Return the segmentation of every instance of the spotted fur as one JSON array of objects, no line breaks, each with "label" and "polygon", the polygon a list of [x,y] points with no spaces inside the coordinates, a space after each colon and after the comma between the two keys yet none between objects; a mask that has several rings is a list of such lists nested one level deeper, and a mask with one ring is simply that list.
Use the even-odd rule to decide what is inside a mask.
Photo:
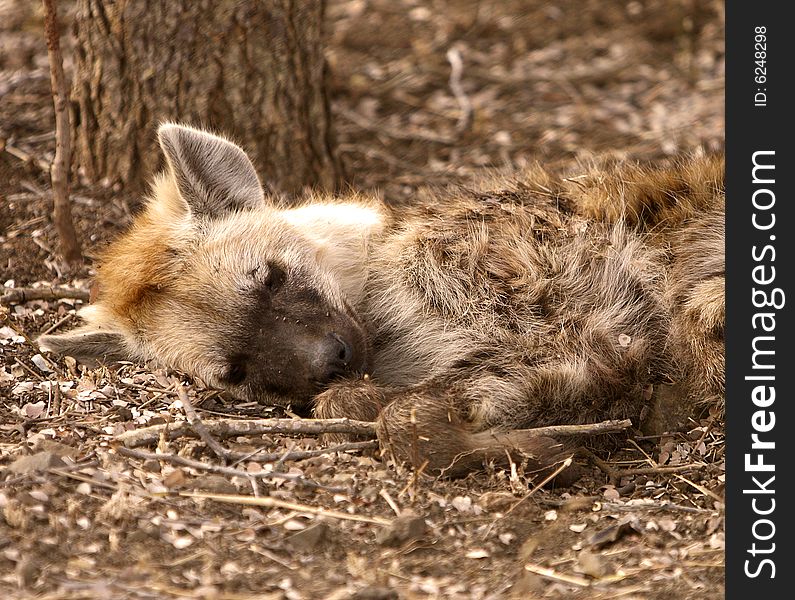
[{"label": "spotted fur", "polygon": [[313,196],[287,207],[266,198],[246,154],[231,142],[191,128],[167,124],[159,131],[169,170],[156,180],[152,198],[129,232],[109,247],[98,273],[99,299],[84,314],[89,324],[65,335],[42,337],[41,347],[81,357],[153,359],[232,392],[241,399],[308,407],[318,416],[377,419],[380,442],[397,457],[436,472],[461,473],[520,450],[543,464],[557,459],[563,449],[553,441],[522,433],[523,428],[630,417],[638,426],[649,420],[657,396],[673,396],[685,415],[698,403],[723,404],[723,165],[721,157],[695,158],[659,169],[629,165],[606,166],[562,179],[537,168],[494,189],[459,189],[428,192],[412,206],[392,208],[358,195],[341,198]]}]

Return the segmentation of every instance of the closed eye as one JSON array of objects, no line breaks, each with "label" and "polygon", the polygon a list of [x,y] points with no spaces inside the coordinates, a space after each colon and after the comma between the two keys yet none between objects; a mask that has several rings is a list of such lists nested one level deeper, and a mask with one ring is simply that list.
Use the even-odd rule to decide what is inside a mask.
[{"label": "closed eye", "polygon": [[245,355],[236,355],[230,359],[226,373],[221,378],[222,383],[236,386],[242,384],[245,380],[247,376],[247,363],[248,357]]},{"label": "closed eye", "polygon": [[278,290],[284,283],[285,279],[287,279],[287,275],[281,267],[275,263],[269,262],[265,268],[265,272],[261,280],[263,285],[272,291]]}]

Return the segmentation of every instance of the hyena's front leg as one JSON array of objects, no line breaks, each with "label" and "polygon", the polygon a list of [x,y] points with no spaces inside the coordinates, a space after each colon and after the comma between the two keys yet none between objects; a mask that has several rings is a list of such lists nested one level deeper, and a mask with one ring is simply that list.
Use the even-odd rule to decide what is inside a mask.
[{"label": "hyena's front leg", "polygon": [[[380,446],[398,461],[410,463],[430,474],[456,477],[482,468],[488,463],[507,465],[509,460],[517,461],[528,460],[531,469],[544,469],[562,458],[565,449],[552,438],[529,436],[522,431],[492,430],[481,431],[461,410],[461,400],[467,393],[460,384],[431,382],[406,390],[394,390],[377,387],[370,379],[337,383],[317,397],[314,412],[318,418],[345,417],[362,420],[376,420]],[[327,436],[327,441],[340,441],[340,436]]]}]

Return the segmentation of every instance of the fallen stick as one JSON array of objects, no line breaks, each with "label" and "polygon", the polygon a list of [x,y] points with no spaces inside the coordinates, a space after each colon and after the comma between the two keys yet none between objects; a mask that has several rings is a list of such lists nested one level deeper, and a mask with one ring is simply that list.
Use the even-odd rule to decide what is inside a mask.
[{"label": "fallen stick", "polygon": [[710,509],[706,509],[666,502],[657,503],[649,499],[649,503],[637,504],[629,504],[621,502],[606,502],[602,496],[583,496],[561,500],[542,498],[537,499],[538,503],[571,512],[580,511],[586,511],[591,512],[596,511],[595,505],[599,506],[605,512],[637,512],[641,511],[656,512],[666,511],[675,512],[683,512],[697,514],[713,514],[717,511]]},{"label": "fallen stick", "polygon": [[42,300],[46,301],[57,300],[66,298],[80,300],[88,303],[90,294],[88,290],[61,287],[57,288],[49,287],[42,287],[40,288],[13,288],[6,292],[0,295],[0,305],[22,304],[29,301],[36,300]]},{"label": "fallen stick", "polygon": [[678,474],[675,474],[675,478],[676,477],[689,485],[703,494],[712,498],[721,504],[725,504],[725,498],[720,496],[711,490],[694,482],[687,478]]},{"label": "fallen stick", "polygon": [[612,433],[616,433],[632,427],[632,422],[628,419],[622,420],[609,420],[591,424],[569,425],[559,425],[517,430],[516,431],[530,435],[534,435],[548,437],[563,437],[581,435],[592,435]]},{"label": "fallen stick", "polygon": [[449,145],[454,144],[456,140],[446,135],[441,135],[431,131],[420,130],[415,128],[395,128],[383,123],[376,123],[372,122],[358,112],[340,107],[337,110],[341,115],[358,126],[369,131],[375,132],[379,135],[386,135],[395,139],[410,140],[419,140]]},{"label": "fallen stick", "polygon": [[312,450],[294,450],[284,453],[261,453],[257,452],[241,453],[232,452],[234,462],[245,460],[252,462],[273,463],[302,460],[315,457],[338,452],[347,452],[365,450],[373,450],[378,449],[379,445],[375,439],[370,441],[348,442]]},{"label": "fallen stick", "polygon": [[451,72],[449,82],[451,90],[459,105],[461,110],[461,114],[456,127],[457,132],[461,134],[468,130],[471,126],[473,118],[473,109],[472,104],[465,92],[462,85],[461,80],[463,72],[463,61],[461,53],[458,48],[452,48],[447,52],[446,56],[451,66]]},{"label": "fallen stick", "polygon": [[517,501],[511,505],[509,509],[504,513],[500,515],[491,522],[482,535],[482,539],[487,539],[496,523],[510,514],[520,505],[532,496],[545,485],[551,481],[564,470],[572,465],[573,457],[571,456],[561,462],[559,466],[555,470],[545,477],[528,492]]},{"label": "fallen stick", "polygon": [[530,572],[550,579],[577,586],[584,587],[588,587],[591,585],[591,581],[583,577],[558,572],[551,568],[544,567],[541,565],[530,563],[526,563],[523,568]]},{"label": "fallen stick", "polygon": [[183,406],[188,421],[195,432],[213,452],[217,456],[223,460],[236,463],[245,460],[250,462],[265,463],[275,463],[273,471],[279,471],[282,464],[288,460],[298,460],[341,451],[358,450],[378,447],[378,443],[374,441],[368,442],[353,442],[345,444],[340,444],[322,449],[306,451],[294,451],[290,449],[286,452],[278,453],[240,452],[231,450],[221,445],[212,435],[196,412],[190,401],[185,388],[180,382],[175,381],[177,394]]},{"label": "fallen stick", "polygon": [[336,493],[349,493],[348,489],[339,487],[329,486],[307,479],[299,475],[273,471],[248,472],[231,467],[222,466],[190,459],[174,454],[161,454],[134,450],[118,446],[116,450],[120,455],[143,460],[154,460],[167,462],[171,464],[222,475],[253,479],[280,479],[292,482],[301,486],[313,489],[320,489]]},{"label": "fallen stick", "polygon": [[51,326],[41,332],[41,336],[51,333],[60,327],[65,323],[75,317],[74,313],[68,313]]},{"label": "fallen stick", "polygon": [[178,492],[177,495],[185,497],[204,498],[229,503],[261,506],[271,508],[283,508],[301,513],[338,519],[377,524],[385,526],[390,525],[393,521],[380,517],[370,517],[291,502],[281,500],[271,497],[259,497],[228,494],[217,494],[197,492]]},{"label": "fallen stick", "polygon": [[223,460],[234,460],[231,451],[221,445],[212,435],[205,426],[193,407],[184,386],[176,380],[175,385],[179,400],[182,402],[184,411],[189,423],[195,432],[216,455]]},{"label": "fallen stick", "polygon": [[[276,419],[221,419],[204,422],[205,429],[213,435],[220,438],[270,433],[277,434],[294,434],[317,435],[331,433],[353,434],[375,438],[375,424],[371,422],[358,421],[345,418],[335,419]],[[171,440],[184,436],[198,437],[189,422],[181,422],[151,426],[122,433],[116,436],[114,440],[129,448],[133,448],[145,445],[155,444],[159,441],[161,433],[167,430],[167,439]]]},{"label": "fallen stick", "polygon": [[45,160],[37,158],[12,144],[0,140],[0,148],[4,151],[25,163],[32,164],[45,173],[49,174],[51,166],[51,164]]},{"label": "fallen stick", "polygon": [[643,468],[618,469],[614,473],[619,479],[623,477],[642,475],[672,474],[697,470],[705,469],[710,465],[706,464],[693,463],[695,464],[690,464],[674,466],[663,466]]},{"label": "fallen stick", "polygon": [[[288,419],[220,419],[203,423],[208,432],[219,438],[270,433],[277,434],[296,434],[317,435],[329,433],[337,433],[376,437],[375,423],[344,418],[334,419]],[[548,426],[530,429],[516,430],[528,435],[552,437],[563,437],[577,435],[593,435],[619,432],[631,427],[631,420],[611,420],[592,424]],[[161,432],[168,429],[168,441],[184,436],[199,437],[188,422],[173,424],[161,424],[125,432],[116,436],[115,440],[130,448],[153,444],[159,441]]]}]

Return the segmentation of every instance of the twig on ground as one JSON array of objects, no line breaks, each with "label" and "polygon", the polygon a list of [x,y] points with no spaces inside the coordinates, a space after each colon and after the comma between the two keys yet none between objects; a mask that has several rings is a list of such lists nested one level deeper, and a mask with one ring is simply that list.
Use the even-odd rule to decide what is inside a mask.
[{"label": "twig on ground", "polygon": [[56,380],[55,385],[51,386],[53,397],[51,409],[51,413],[55,416],[60,415],[62,402],[61,396],[61,392],[59,383]]},{"label": "twig on ground", "polygon": [[574,458],[570,456],[564,460],[555,470],[545,477],[526,494],[512,505],[507,511],[492,521],[486,529],[482,537],[485,539],[489,536],[493,528],[498,521],[506,517],[520,505],[533,495],[540,489],[572,464]]},{"label": "twig on ground", "polygon": [[249,472],[229,467],[221,466],[190,459],[174,454],[162,454],[140,451],[118,446],[116,450],[120,455],[143,460],[154,460],[167,462],[176,465],[213,473],[230,476],[237,476],[242,478],[267,479],[282,479],[308,488],[325,490],[336,493],[347,493],[350,491],[345,488],[329,486],[310,480],[298,475],[280,472],[265,471]]},{"label": "twig on ground", "polygon": [[623,477],[627,477],[641,475],[652,475],[677,473],[707,468],[708,464],[699,464],[695,463],[683,465],[671,466],[660,466],[643,468],[623,469],[617,469],[587,450],[581,448],[581,452],[585,454],[595,465],[607,475],[611,484],[617,485]]},{"label": "twig on ground", "polygon": [[35,166],[40,170],[46,173],[50,173],[51,164],[43,159],[34,156],[30,154],[10,143],[6,142],[5,144],[1,144],[4,151],[25,163],[31,164]]},{"label": "twig on ground", "polygon": [[506,515],[512,511],[516,506],[531,496],[572,464],[574,458],[570,456],[563,461],[554,471],[545,477],[542,481],[537,484],[521,499],[515,504],[505,513]]},{"label": "twig on ground", "polygon": [[52,332],[57,329],[65,323],[70,320],[75,316],[74,313],[69,313],[63,317],[51,326],[46,329],[42,331],[40,335],[46,335]]},{"label": "twig on ground", "polygon": [[287,447],[286,451],[282,453],[282,454],[273,464],[273,470],[277,471],[281,471],[288,457],[294,449],[296,443],[292,440],[289,439],[284,442]]},{"label": "twig on ground", "polygon": [[13,288],[0,295],[0,305],[22,304],[29,301],[38,300],[48,301],[64,299],[73,299],[85,302],[89,302],[89,291],[75,288],[57,287],[42,287],[40,288]]},{"label": "twig on ground", "polygon": [[244,496],[229,494],[217,494],[197,492],[178,492],[178,496],[205,498],[227,503],[253,505],[274,508],[283,508],[301,513],[338,519],[369,523],[386,526],[391,524],[391,520],[380,517],[371,517],[348,513],[285,501],[270,497],[260,497]]},{"label": "twig on ground", "polygon": [[416,495],[420,480],[429,464],[429,460],[427,458],[420,466],[420,467],[414,470],[409,480],[406,484],[400,491],[397,498],[401,498],[407,491],[412,490],[410,497],[413,499]]},{"label": "twig on ground", "polygon": [[580,435],[593,435],[619,432],[629,428],[633,425],[629,419],[622,420],[610,420],[591,424],[550,426],[528,429],[516,430],[519,432],[529,435],[533,435],[549,437],[560,437]]},{"label": "twig on ground", "polygon": [[251,462],[264,463],[295,461],[301,460],[338,452],[347,452],[365,450],[376,449],[380,446],[376,440],[369,441],[349,442],[313,450],[293,450],[283,453],[267,453],[253,452],[245,453],[232,451],[230,454],[235,462],[239,462],[247,460]]},{"label": "twig on ground", "polygon": [[590,451],[585,448],[582,448],[578,451],[585,456],[604,473],[608,476],[610,483],[615,485],[619,483],[620,478],[617,474],[617,470]]},{"label": "twig on ground", "polygon": [[672,474],[704,469],[709,466],[706,464],[693,463],[684,465],[651,467],[647,468],[626,469],[614,471],[619,478],[630,476],[643,475]]},{"label": "twig on ground", "polygon": [[635,447],[644,457],[649,466],[653,468],[660,466],[646,451],[642,449],[636,441],[632,439],[627,439],[628,443]]},{"label": "twig on ground", "polygon": [[463,133],[469,129],[472,123],[473,117],[473,109],[471,101],[464,91],[461,81],[463,70],[463,62],[460,50],[457,48],[450,48],[446,55],[451,67],[451,72],[449,82],[450,88],[460,107],[461,111],[461,115],[456,126],[456,130],[459,135]]},{"label": "twig on ground", "polygon": [[396,139],[413,141],[418,140],[449,145],[454,144],[456,140],[448,136],[442,135],[429,131],[421,130],[414,128],[407,128],[404,130],[394,128],[382,123],[375,123],[355,111],[347,109],[343,107],[339,107],[338,112],[344,117],[355,124],[364,129]]},{"label": "twig on ground", "polygon": [[706,509],[695,507],[686,506],[670,502],[666,502],[658,505],[630,504],[621,504],[613,502],[601,502],[602,509],[606,511],[615,512],[627,512],[647,510],[650,511],[666,511],[673,512],[698,513],[714,513],[714,510]]},{"label": "twig on ground", "polygon": [[178,394],[175,390],[167,388],[160,388],[152,386],[147,386],[139,384],[122,382],[120,381],[120,385],[130,388],[138,390],[145,391],[153,393],[160,394],[167,396],[178,396]]},{"label": "twig on ground", "polygon": [[651,501],[640,503],[625,503],[605,501],[602,496],[584,496],[560,500],[548,498],[542,498],[537,501],[541,504],[570,511],[577,510],[586,510],[590,512],[594,510],[593,506],[598,503],[602,510],[609,512],[633,512],[644,511],[653,512],[664,511],[694,513],[715,513],[713,510],[681,505],[670,502],[659,503]]},{"label": "twig on ground", "polygon": [[[317,435],[328,433],[345,433],[376,438],[374,422],[357,421],[345,418],[335,419],[276,419],[221,419],[205,422],[204,426],[215,436],[221,438],[250,435],[259,435],[267,433],[278,434],[294,434]],[[171,440],[184,436],[196,435],[188,422],[155,425],[118,434],[114,440],[129,448],[158,443],[162,431],[168,430],[166,439]]]},{"label": "twig on ground", "polygon": [[15,363],[22,368],[32,376],[40,381],[44,379],[40,373],[38,373],[22,362],[19,358],[15,357],[14,359]]},{"label": "twig on ground", "polygon": [[398,506],[385,488],[382,488],[379,493],[379,496],[381,496],[392,510],[395,512],[396,516],[400,517],[402,512]]},{"label": "twig on ground", "polygon": [[[77,472],[73,472],[66,468],[49,468],[46,472],[60,476],[87,483],[94,486],[115,491],[118,489],[118,485],[99,480],[93,477]],[[85,468],[85,465],[80,465],[80,468]]]},{"label": "twig on ground", "polygon": [[710,497],[718,502],[725,504],[725,499],[706,487],[702,486],[683,476],[675,473],[675,477],[686,483],[703,494]]},{"label": "twig on ground", "polygon": [[547,578],[582,587],[588,587],[591,585],[591,581],[583,577],[559,573],[552,569],[535,564],[529,563],[524,565],[524,569],[528,571]]},{"label": "twig on ground", "polygon": [[221,445],[211,434],[207,429],[197,414],[190,401],[184,386],[179,381],[173,381],[179,398],[182,403],[187,418],[190,425],[197,434],[212,451],[220,458],[226,461],[233,460],[231,457],[231,451]]}]

